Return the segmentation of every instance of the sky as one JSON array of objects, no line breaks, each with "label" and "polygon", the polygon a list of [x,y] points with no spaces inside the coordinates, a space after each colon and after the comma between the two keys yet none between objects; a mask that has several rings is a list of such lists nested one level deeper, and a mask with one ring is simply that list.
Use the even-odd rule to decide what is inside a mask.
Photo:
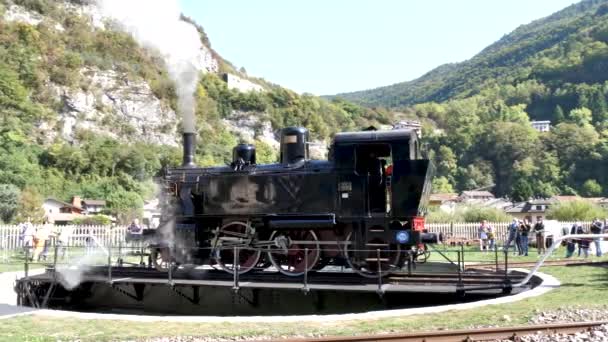
[{"label": "sky", "polygon": [[519,26],[551,14],[577,1],[571,0],[319,0],[179,0],[184,14],[193,18],[204,27],[214,49],[223,57],[239,68],[244,67],[249,75],[259,77],[301,93],[305,92],[317,95],[326,95],[374,88],[414,79],[442,64],[466,60]]}]

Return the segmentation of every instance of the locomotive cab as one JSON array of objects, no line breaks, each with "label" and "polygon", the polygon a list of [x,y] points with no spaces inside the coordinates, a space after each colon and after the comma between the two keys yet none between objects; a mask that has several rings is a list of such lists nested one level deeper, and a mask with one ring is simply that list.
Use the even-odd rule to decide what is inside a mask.
[{"label": "locomotive cab", "polygon": [[363,229],[358,230],[358,235],[353,241],[357,248],[363,249],[380,244],[400,245],[405,247],[419,244],[423,241],[424,219],[430,188],[430,181],[433,170],[429,160],[423,159],[415,131],[403,129],[388,131],[370,131],[336,134],[332,148],[332,156],[338,176],[338,209],[341,219],[360,220],[359,224]]},{"label": "locomotive cab", "polygon": [[395,130],[391,131],[370,131],[350,133],[340,133],[336,135],[332,149],[332,158],[339,176],[338,191],[338,200],[340,204],[340,212],[343,216],[358,215],[362,212],[366,213],[368,217],[385,217],[400,220],[422,215],[426,210],[426,205],[430,187],[428,173],[432,173],[432,167],[428,160],[422,158],[416,134],[413,130]]}]

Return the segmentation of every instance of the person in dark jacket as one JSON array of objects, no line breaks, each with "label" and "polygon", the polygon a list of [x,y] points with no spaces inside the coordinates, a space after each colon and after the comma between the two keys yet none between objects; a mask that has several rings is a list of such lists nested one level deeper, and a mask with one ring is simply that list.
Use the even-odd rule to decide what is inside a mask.
[{"label": "person in dark jacket", "polygon": [[542,217],[537,220],[534,226],[534,232],[536,236],[536,241],[537,251],[539,255],[545,252],[546,251],[545,246],[544,232],[545,228],[544,223]]},{"label": "person in dark jacket", "polygon": [[511,244],[512,243],[514,243],[514,248],[517,253],[518,247],[516,239],[519,225],[517,219],[513,219],[512,223],[508,226],[508,235],[507,240],[503,248],[507,254]]},{"label": "person in dark jacket", "polygon": [[529,223],[527,219],[520,224],[519,228],[520,242],[519,247],[520,245],[520,251],[519,255],[522,255],[527,256],[528,254],[528,236],[531,229],[531,225]]},{"label": "person in dark jacket", "polygon": [[[602,224],[600,220],[596,218],[593,222],[590,229],[592,234],[602,234],[603,228]],[[593,239],[594,244],[597,258],[602,256],[601,243],[601,238],[597,238]]]},{"label": "person in dark jacket", "polygon": [[[576,248],[575,240],[571,239],[567,239],[569,240],[566,240],[566,258],[570,258],[573,254]],[[568,235],[575,234],[576,234],[578,224],[577,226],[576,222],[570,229],[568,232]]]},{"label": "person in dark jacket", "polygon": [[[578,239],[578,254],[579,258],[583,253],[583,257],[586,258],[589,256],[589,247],[591,240],[592,239],[585,238],[582,238]],[[579,234],[587,234],[587,231],[581,226],[583,225],[578,225],[577,228],[576,233]]]}]

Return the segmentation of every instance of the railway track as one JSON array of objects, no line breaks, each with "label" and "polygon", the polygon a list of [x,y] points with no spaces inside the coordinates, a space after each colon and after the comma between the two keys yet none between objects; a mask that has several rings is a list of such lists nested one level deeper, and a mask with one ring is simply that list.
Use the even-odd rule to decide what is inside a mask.
[{"label": "railway track", "polygon": [[476,329],[420,332],[413,333],[397,334],[363,335],[359,336],[339,337],[303,338],[272,340],[274,342],[365,342],[370,341],[403,342],[435,342],[488,341],[505,339],[509,339],[517,341],[519,337],[538,333],[549,334],[571,334],[583,331],[587,331],[602,325],[608,324],[608,321],[598,321],[594,322],[585,322],[554,324],[532,325],[509,327]]},{"label": "railway track", "polygon": [[[587,265],[597,265],[608,264],[608,261],[586,260],[548,260],[543,263],[543,266],[564,266]],[[508,265],[509,268],[523,268],[534,267],[537,262],[535,261],[533,262],[509,262]],[[466,265],[466,269],[496,269],[496,264],[480,263],[478,264],[470,264]],[[499,263],[498,265],[499,269],[504,269],[504,264]]]}]

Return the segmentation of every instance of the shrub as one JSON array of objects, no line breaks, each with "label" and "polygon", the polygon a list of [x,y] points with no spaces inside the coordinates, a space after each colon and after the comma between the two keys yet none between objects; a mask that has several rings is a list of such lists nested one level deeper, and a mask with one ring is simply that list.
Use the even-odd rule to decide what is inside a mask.
[{"label": "shrub", "polygon": [[499,209],[488,207],[484,207],[476,205],[459,206],[451,213],[446,212],[438,208],[431,209],[426,217],[426,221],[430,223],[461,222],[480,222],[484,220],[491,222],[506,222],[511,221],[512,218],[503,211]]},{"label": "shrub", "polygon": [[562,221],[589,221],[595,218],[606,217],[608,216],[608,211],[586,200],[576,200],[572,201],[558,203],[550,207],[547,212],[547,217],[550,219],[554,219]]},{"label": "shrub", "polygon": [[112,222],[110,217],[105,215],[97,214],[99,215],[88,216],[84,216],[75,218],[72,223],[76,225],[108,225]]}]

